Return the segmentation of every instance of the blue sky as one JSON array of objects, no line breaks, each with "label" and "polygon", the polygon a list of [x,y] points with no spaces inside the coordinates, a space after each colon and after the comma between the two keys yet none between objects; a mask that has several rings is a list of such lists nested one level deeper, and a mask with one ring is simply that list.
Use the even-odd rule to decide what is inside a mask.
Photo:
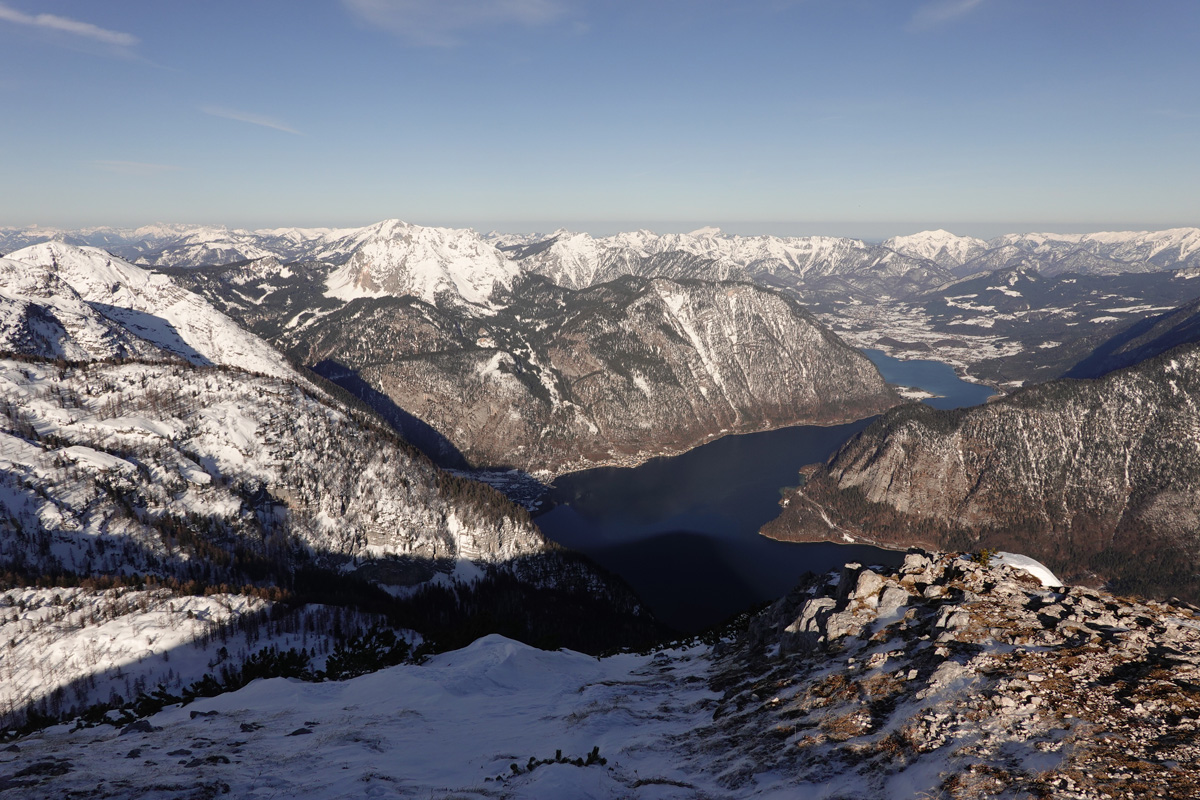
[{"label": "blue sky", "polygon": [[155,0],[0,0],[0,225],[129,225],[168,220],[237,226],[358,225],[394,216],[423,224],[546,230],[560,225],[602,233],[633,226],[676,231],[710,223],[743,233],[832,233],[875,237],[933,227],[986,236],[1003,230],[1149,228],[1200,224],[1200,7],[1196,0],[736,0],[281,0],[178,2]]}]

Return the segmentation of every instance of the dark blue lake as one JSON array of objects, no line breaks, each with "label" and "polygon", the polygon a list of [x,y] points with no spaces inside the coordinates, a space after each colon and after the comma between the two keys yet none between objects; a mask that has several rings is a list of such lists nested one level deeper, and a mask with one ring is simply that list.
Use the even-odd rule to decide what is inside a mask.
[{"label": "dark blue lake", "polygon": [[[556,480],[546,499],[553,507],[535,519],[549,538],[586,554],[627,581],[662,622],[687,632],[702,629],[756,604],[783,596],[804,572],[835,570],[848,561],[881,564],[900,563],[903,554],[866,546],[786,543],[763,538],[757,531],[778,514],[781,491],[797,484],[800,467],[826,459],[851,436],[869,425],[870,419],[837,426],[802,426],[744,435],[728,436],[675,457],[655,459],[635,468],[602,468],[565,475]],[[902,362],[868,350],[888,382],[922,388],[941,397],[929,404],[944,407],[981,403],[992,391],[960,381],[949,366],[934,361]]]},{"label": "dark blue lake", "polygon": [[863,351],[876,366],[885,380],[893,384],[922,388],[928,392],[938,396],[924,401],[930,406],[943,409],[982,404],[995,393],[990,387],[966,382],[959,378],[952,367],[944,363],[930,360],[912,360],[904,361],[890,357],[878,350],[867,349]]}]

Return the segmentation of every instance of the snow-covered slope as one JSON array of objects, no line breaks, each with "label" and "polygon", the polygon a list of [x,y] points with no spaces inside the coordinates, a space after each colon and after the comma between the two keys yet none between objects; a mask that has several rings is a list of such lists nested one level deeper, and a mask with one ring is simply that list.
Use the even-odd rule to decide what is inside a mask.
[{"label": "snow-covered slope", "polygon": [[[704,277],[709,279],[782,278],[788,285],[800,280],[852,274],[867,279],[897,278],[913,271],[938,269],[929,259],[912,257],[854,239],[814,236],[810,237],[740,236],[725,234],[716,228],[705,228],[686,234],[657,234],[642,230],[597,239],[590,236],[559,231],[547,245],[530,244],[513,251],[526,269],[541,274],[568,288],[581,288],[629,274],[676,277]],[[684,254],[709,262],[704,275],[681,274],[668,264],[653,263],[671,253]]]},{"label": "snow-covered slope", "polygon": [[391,219],[371,227],[354,250],[349,260],[328,278],[328,295],[347,301],[361,297],[413,295],[432,304],[447,295],[477,305],[487,305],[496,288],[509,288],[521,270],[473,231],[418,226]]},{"label": "snow-covered slope", "polygon": [[[29,247],[10,254],[7,259],[50,272],[62,283],[67,285],[93,310],[151,344],[197,365],[219,364],[294,380],[296,374],[279,352],[239,326],[199,297],[179,287],[170,278],[141,269],[98,249],[50,242]],[[0,277],[27,294],[32,291],[20,277],[20,270],[9,267],[0,273]],[[43,281],[45,296],[52,299],[63,295],[57,284]]]},{"label": "snow-covered slope", "polygon": [[133,334],[123,326],[105,316],[83,300],[77,292],[51,271],[28,263],[0,259],[0,350],[31,356],[77,360],[133,357],[151,359],[167,359],[173,356],[150,342]]},{"label": "snow-covered slope", "polygon": [[[224,593],[190,597],[165,588],[139,590],[122,587],[101,590],[73,587],[47,589],[17,588],[0,593],[0,635],[8,648],[0,668],[0,714],[35,703],[48,715],[110,701],[115,694],[129,700],[161,683],[176,690],[203,678],[221,645],[236,654],[247,646],[244,636],[237,635],[236,623],[268,608],[272,604],[254,597]],[[219,635],[227,640],[222,644],[212,643],[208,637]]]},{"label": "snow-covered slope", "polygon": [[138,257],[138,263],[148,266],[170,267],[204,265],[220,265],[267,257],[276,253],[262,246],[259,236],[242,232],[232,232],[220,229],[197,231],[172,244],[168,249]]},{"label": "snow-covered slope", "polygon": [[961,276],[1013,265],[1022,260],[1028,260],[1042,273],[1051,275],[1068,272],[1091,274],[1111,274],[1182,269],[1200,265],[1200,228],[1178,228],[1154,232],[1136,231],[1076,234],[1033,233],[1004,235],[988,241],[988,250],[973,257],[955,270]]},{"label": "snow-covered slope", "polygon": [[0,753],[0,784],[29,799],[73,796],[307,798],[387,796],[679,800],[894,798],[898,800],[1051,797],[1078,800],[1127,796],[1132,785],[1150,797],[1196,797],[1200,775],[1190,755],[1200,743],[1195,685],[1200,679],[1200,620],[1185,606],[1131,601],[1079,587],[1053,592],[1027,570],[950,555],[910,553],[899,570],[878,570],[851,563],[839,574],[806,577],[795,590],[714,647],[696,645],[595,659],[568,651],[544,652],[492,635],[418,665],[400,665],[342,682],[307,683],[281,678],[256,681],[238,691],[169,708],[125,728],[60,726],[22,738]]},{"label": "snow-covered slope", "polygon": [[347,570],[404,557],[497,561],[542,551],[543,537],[524,515],[493,492],[478,492],[474,483],[449,478],[403,444],[311,394],[294,382],[227,369],[200,370],[184,364],[97,363],[61,368],[48,363],[0,360],[0,564],[17,564],[34,573],[155,574],[220,582],[241,582],[257,560],[285,574],[297,563],[310,561]]}]

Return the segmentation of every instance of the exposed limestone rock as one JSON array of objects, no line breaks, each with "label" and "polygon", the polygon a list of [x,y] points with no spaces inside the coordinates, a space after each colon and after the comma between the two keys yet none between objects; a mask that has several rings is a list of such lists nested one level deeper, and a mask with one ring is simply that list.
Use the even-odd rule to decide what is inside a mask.
[{"label": "exposed limestone rock", "polygon": [[793,299],[754,284],[628,278],[575,292],[533,277],[516,287],[501,311],[474,317],[460,307],[437,307],[408,298],[358,300],[304,328],[285,333],[279,341],[306,363],[335,362],[352,371],[402,409],[429,424],[476,466],[514,466],[531,472],[560,473],[604,464],[631,465],[655,456],[682,452],[721,436],[802,424],[835,424],[877,414],[899,401],[870,362],[823,327]]},{"label": "exposed limestone rock", "polygon": [[781,771],[826,787],[827,797],[861,796],[865,785],[877,796],[1090,798],[1200,796],[1200,694],[1200,621],[1192,607],[1128,600],[1078,586],[1053,592],[1029,573],[994,560],[987,566],[962,556],[914,552],[892,573],[849,564],[840,576],[813,577],[755,619],[736,642],[719,648],[712,686],[722,693],[711,728],[698,732],[698,739],[724,745],[722,781],[731,790],[748,790],[756,772]]},{"label": "exposed limestone rock", "polygon": [[1200,598],[1200,345],[1193,343],[1094,381],[1058,381],[1024,390],[1005,399],[972,408],[941,411],[914,404],[895,409],[850,441],[826,464],[811,470],[804,485],[786,498],[781,516],[763,528],[764,535],[787,540],[853,540],[905,546],[1014,550],[1036,558],[1064,577],[1082,582],[1090,576],[1115,581],[1118,589],[1150,595]]}]

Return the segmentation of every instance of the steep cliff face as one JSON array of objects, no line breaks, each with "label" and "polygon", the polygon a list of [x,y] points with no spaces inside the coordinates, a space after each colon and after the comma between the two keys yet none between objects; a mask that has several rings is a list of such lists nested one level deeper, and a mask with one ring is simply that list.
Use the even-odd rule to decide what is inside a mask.
[{"label": "steep cliff face", "polygon": [[1189,345],[1095,381],[1059,381],[1031,388],[985,406],[944,412],[913,405],[892,411],[841,449],[829,463],[814,470],[803,487],[787,498],[784,513],[762,529],[770,537],[797,540],[852,538],[890,544],[928,544],[946,547],[1001,546],[1018,549],[1072,574],[1091,570],[1130,589],[1198,595],[1200,585],[1195,576],[1200,550],[1200,346]]},{"label": "steep cliff face", "polygon": [[601,464],[635,463],[652,456],[686,450],[717,436],[795,424],[841,422],[877,413],[897,401],[871,363],[816,323],[798,304],[780,294],[748,284],[628,278],[575,293],[536,277],[519,284],[502,310],[489,317],[469,317],[408,298],[359,301],[310,325],[285,343],[310,363],[333,360],[355,371],[401,407],[432,425],[478,465],[511,465],[534,471],[560,472]]}]

